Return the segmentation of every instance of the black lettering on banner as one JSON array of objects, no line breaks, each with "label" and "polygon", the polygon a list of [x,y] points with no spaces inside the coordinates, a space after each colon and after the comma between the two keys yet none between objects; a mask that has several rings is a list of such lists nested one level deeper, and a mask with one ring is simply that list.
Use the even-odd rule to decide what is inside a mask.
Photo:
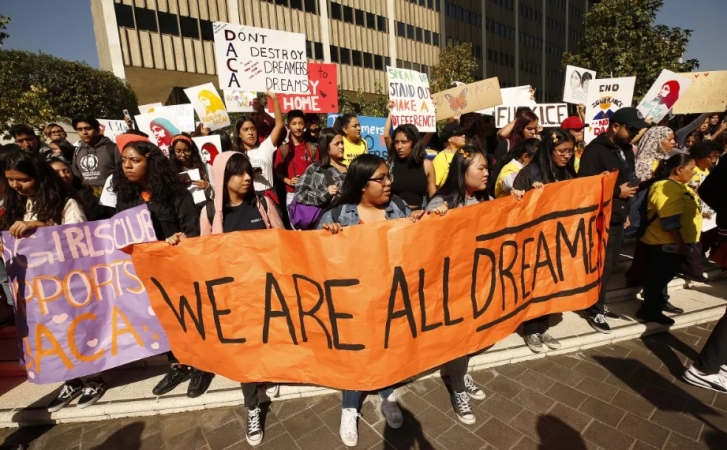
[{"label": "black lettering on banner", "polygon": [[[384,349],[388,348],[391,325],[392,320],[402,317],[406,317],[413,338],[417,338],[417,331],[408,290],[408,285],[403,270],[400,266],[395,266],[392,285],[389,302],[387,316],[385,332],[385,338]],[[401,290],[404,309],[395,312],[397,293],[399,290],[399,286],[401,286]]]},{"label": "black lettering on banner", "polygon": [[194,314],[185,295],[180,295],[179,305],[179,309],[175,308],[169,296],[159,281],[155,278],[151,276],[151,280],[159,290],[164,300],[172,310],[180,325],[185,333],[187,332],[187,327],[184,310],[186,310],[191,318],[200,337],[205,341],[206,337],[202,313],[202,305],[199,284],[199,282],[193,282],[194,286],[197,303],[197,315]]},{"label": "black lettering on banner", "polygon": [[531,294],[531,291],[528,291],[526,287],[525,280],[526,269],[533,267],[528,263],[527,254],[527,244],[530,243],[535,242],[535,238],[526,238],[523,243],[523,247],[521,263],[521,282],[523,301]]},{"label": "black lettering on banner", "polygon": [[571,257],[576,259],[578,252],[579,241],[582,248],[582,258],[586,275],[592,272],[589,271],[589,253],[586,246],[586,241],[585,218],[580,218],[573,241],[571,243],[564,225],[559,221],[556,226],[556,264],[560,281],[564,281],[564,277],[562,263],[562,244],[564,241]]},{"label": "black lettering on banner", "polygon": [[[323,322],[315,315],[320,309],[324,301],[324,295],[322,287],[315,281],[305,276],[297,274],[294,274],[292,277],[296,291],[299,317],[301,338],[303,342],[308,342],[307,334],[305,329],[304,316],[308,316],[314,319],[320,326],[325,334],[328,348],[332,350],[332,341],[331,336]],[[319,297],[315,305],[307,311],[304,310],[302,302],[302,297],[299,285],[299,280],[308,282],[317,289]]]},{"label": "black lettering on banner", "polygon": [[436,329],[443,325],[442,321],[431,324],[427,323],[424,286],[425,284],[425,270],[420,268],[419,273],[419,300],[421,320],[421,331],[422,333]]},{"label": "black lettering on banner", "polygon": [[219,341],[222,343],[245,343],[247,339],[243,337],[237,338],[226,338],[223,334],[222,328],[220,320],[220,316],[231,314],[231,309],[218,310],[214,293],[214,287],[217,286],[229,283],[234,282],[234,277],[224,277],[218,279],[206,281],[205,283],[207,287],[207,293],[212,307],[212,311],[215,324]]},{"label": "black lettering on banner", "polygon": [[444,322],[445,326],[451,326],[461,322],[465,319],[461,317],[455,319],[451,319],[450,315],[449,306],[449,286],[448,288],[449,275],[450,259],[449,257],[445,257],[444,261],[443,284],[443,300]]},{"label": "black lettering on banner", "polygon": [[[474,259],[472,272],[471,299],[473,310],[473,318],[476,319],[486,312],[493,298],[496,285],[496,269],[495,254],[490,249],[484,248],[476,248],[474,255]],[[490,289],[484,305],[480,308],[478,307],[477,292],[477,279],[479,264],[479,260],[481,256],[487,256],[490,260]]]},{"label": "black lettering on banner", "polygon": [[[272,273],[266,273],[265,303],[265,313],[263,331],[263,343],[268,344],[270,321],[272,318],[285,317],[287,325],[293,344],[298,345],[295,330],[289,308],[281,291],[279,284]],[[281,309],[277,310],[272,310],[272,292],[273,288],[278,299]]]},{"label": "black lettering on banner", "polygon": [[[559,282],[556,274],[550,254],[546,238],[543,231],[539,232],[536,254],[536,263],[533,270],[533,278],[532,287],[534,290],[537,280],[537,272],[539,268],[548,266],[555,285]],[[541,262],[541,253],[544,249],[545,259]]]},{"label": "black lettering on banner", "polygon": [[333,344],[335,349],[342,350],[359,351],[365,349],[365,344],[357,344],[341,343],[338,328],[338,320],[352,319],[353,315],[349,313],[337,313],[335,310],[332,294],[332,287],[345,287],[356,286],[361,282],[357,279],[341,279],[339,280],[328,280],[324,282],[325,295],[328,306],[331,325],[331,329],[333,337]]},{"label": "black lettering on banner", "polygon": [[[506,289],[505,278],[507,278],[511,281],[514,292],[514,304],[518,304],[518,291],[515,278],[511,271],[517,260],[518,252],[518,247],[516,242],[512,241],[506,241],[501,245],[499,267],[501,288],[502,292],[502,306],[503,312],[506,308]],[[505,247],[511,247],[515,250],[510,263],[504,268],[505,251]]]}]

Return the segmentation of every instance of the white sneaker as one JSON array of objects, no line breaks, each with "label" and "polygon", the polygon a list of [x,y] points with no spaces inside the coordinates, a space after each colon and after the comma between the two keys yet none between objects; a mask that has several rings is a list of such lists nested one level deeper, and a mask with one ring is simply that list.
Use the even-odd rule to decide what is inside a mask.
[{"label": "white sneaker", "polygon": [[278,396],[280,388],[280,385],[276,383],[270,383],[265,386],[265,391],[267,396],[272,399]]},{"label": "white sneaker", "polygon": [[397,429],[403,426],[403,415],[399,406],[396,401],[395,393],[393,393],[387,398],[382,400],[381,408],[384,415],[386,419],[388,426],[393,429]]},{"label": "white sneaker", "polygon": [[719,374],[726,382],[727,385],[727,364],[720,366]]},{"label": "white sneaker", "polygon": [[261,410],[257,405],[256,407],[248,410],[247,414],[246,435],[246,439],[249,445],[256,446],[261,443],[264,435],[261,422]]},{"label": "white sneaker", "polygon": [[355,408],[343,408],[342,411],[341,421],[339,433],[343,443],[348,447],[352,447],[356,446],[358,441],[357,420],[360,415]]},{"label": "white sneaker", "polygon": [[727,380],[720,375],[723,369],[720,369],[720,373],[712,374],[706,374],[700,371],[692,364],[685,372],[683,376],[684,380],[689,383],[696,386],[717,391],[718,392],[727,393]]}]

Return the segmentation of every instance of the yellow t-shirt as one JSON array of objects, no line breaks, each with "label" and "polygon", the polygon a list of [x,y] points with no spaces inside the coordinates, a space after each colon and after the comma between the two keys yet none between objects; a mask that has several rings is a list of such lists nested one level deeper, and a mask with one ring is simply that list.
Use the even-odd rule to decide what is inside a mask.
[{"label": "yellow t-shirt", "polygon": [[510,190],[506,191],[503,186],[503,182],[506,176],[519,172],[522,169],[523,165],[514,159],[504,166],[499,174],[495,184],[494,191],[496,198],[501,198],[506,197],[510,194]]},{"label": "yellow t-shirt", "polygon": [[658,213],[658,218],[650,223],[641,239],[645,244],[654,245],[673,244],[674,240],[668,232],[663,230],[659,219],[668,217],[679,216],[681,226],[679,230],[685,243],[695,243],[699,241],[702,227],[702,216],[696,194],[692,189],[685,185],[672,180],[657,181],[650,189],[647,198],[648,203],[647,214],[648,219]]},{"label": "yellow t-shirt", "polygon": [[706,177],[710,173],[709,169],[705,169],[703,170],[698,167],[695,166],[694,170],[694,174],[691,180],[690,184],[692,184],[698,186],[703,182]]},{"label": "yellow t-shirt", "polygon": [[358,156],[367,153],[367,144],[365,140],[361,139],[359,144],[355,144],[351,142],[345,137],[343,137],[344,149],[344,157],[342,163],[346,166]]},{"label": "yellow t-shirt", "polygon": [[446,180],[448,175],[450,165],[454,157],[454,153],[447,153],[444,151],[440,151],[435,157],[432,162],[435,172],[435,180],[437,188],[442,187]]}]

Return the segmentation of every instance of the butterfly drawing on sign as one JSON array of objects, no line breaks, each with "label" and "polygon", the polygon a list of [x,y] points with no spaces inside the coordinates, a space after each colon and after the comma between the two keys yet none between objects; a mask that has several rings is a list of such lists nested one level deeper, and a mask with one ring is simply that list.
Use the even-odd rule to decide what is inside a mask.
[{"label": "butterfly drawing on sign", "polygon": [[463,109],[467,106],[467,100],[466,96],[468,89],[464,88],[457,97],[453,97],[453,96],[449,94],[445,94],[445,98],[449,103],[452,111],[457,111]]}]

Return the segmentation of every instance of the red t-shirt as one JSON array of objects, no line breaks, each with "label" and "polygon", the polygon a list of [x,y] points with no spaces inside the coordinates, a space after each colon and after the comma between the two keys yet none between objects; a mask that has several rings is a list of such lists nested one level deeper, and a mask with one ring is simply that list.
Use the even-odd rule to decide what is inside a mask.
[{"label": "red t-shirt", "polygon": [[[289,142],[286,156],[284,160],[280,146],[276,152],[275,165],[275,170],[279,173],[285,173],[287,178],[301,177],[312,163],[319,160],[319,156],[314,147],[309,143],[305,142],[294,146]],[[295,188],[286,184],[286,192],[294,192]]]}]

